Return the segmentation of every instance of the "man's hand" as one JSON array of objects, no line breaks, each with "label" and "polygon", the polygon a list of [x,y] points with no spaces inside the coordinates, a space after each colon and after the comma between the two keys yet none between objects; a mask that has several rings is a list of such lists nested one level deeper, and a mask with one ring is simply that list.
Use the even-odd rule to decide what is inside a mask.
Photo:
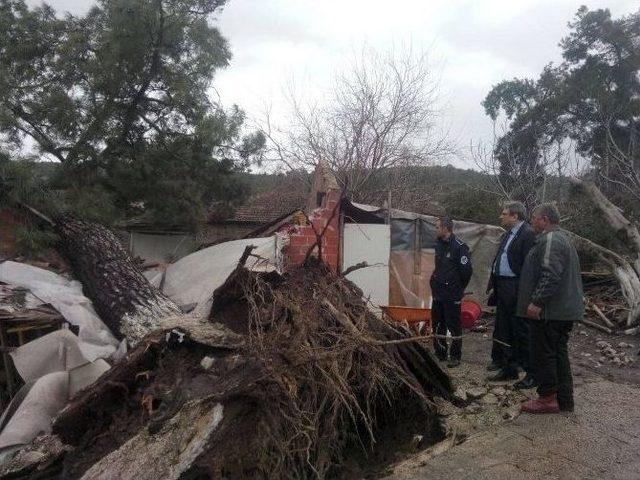
[{"label": "man's hand", "polygon": [[530,303],[527,308],[526,315],[530,318],[536,319],[540,319],[541,309],[542,308],[537,306],[532,303]]}]

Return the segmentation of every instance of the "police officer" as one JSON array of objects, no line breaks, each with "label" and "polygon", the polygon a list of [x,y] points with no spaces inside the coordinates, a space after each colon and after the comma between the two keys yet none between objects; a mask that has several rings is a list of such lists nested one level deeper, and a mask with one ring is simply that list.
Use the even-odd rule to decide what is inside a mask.
[{"label": "police officer", "polygon": [[451,343],[448,366],[450,368],[456,367],[460,364],[462,341],[460,337],[462,333],[461,322],[461,300],[472,275],[472,265],[468,246],[457,238],[453,233],[453,221],[447,217],[441,217],[436,222],[436,234],[438,239],[435,250],[435,268],[430,280],[433,301],[432,306],[432,320],[434,336],[434,348],[436,356],[443,361],[447,359],[447,341],[445,337],[448,329],[454,339]]}]

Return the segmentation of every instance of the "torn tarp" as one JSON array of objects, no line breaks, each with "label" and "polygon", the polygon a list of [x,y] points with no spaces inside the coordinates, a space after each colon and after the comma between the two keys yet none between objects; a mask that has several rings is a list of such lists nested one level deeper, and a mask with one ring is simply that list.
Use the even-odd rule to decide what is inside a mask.
[{"label": "torn tarp", "polygon": [[100,358],[106,358],[115,352],[119,344],[108,328],[97,315],[90,300],[82,294],[82,285],[76,281],[69,280],[52,272],[26,264],[10,261],[6,261],[0,264],[0,281],[13,286],[25,288],[44,303],[49,303],[70,323],[79,327],[79,347],[82,351],[84,356],[90,361]]},{"label": "torn tarp", "polygon": [[110,368],[109,364],[101,358],[91,362],[81,353],[79,339],[68,330],[63,329],[51,333],[26,344],[11,353],[16,369],[25,382],[5,411],[0,421],[0,450],[30,443],[38,434],[50,432],[52,419],[67,403],[70,398],[81,389],[89,385]]},{"label": "torn tarp", "polygon": [[111,366],[103,359],[125,353],[118,348],[119,343],[94,311],[91,301],[82,294],[82,288],[79,282],[69,280],[52,272],[21,263],[7,261],[0,264],[0,281],[9,285],[5,289],[7,294],[22,288],[29,292],[25,297],[24,306],[49,303],[70,323],[79,327],[79,337],[67,329],[58,330],[36,339],[16,349],[10,354],[16,369],[25,384],[16,394],[0,419],[0,457],[5,458],[17,447],[29,443],[41,433],[50,432],[52,419],[78,390],[92,383]]}]

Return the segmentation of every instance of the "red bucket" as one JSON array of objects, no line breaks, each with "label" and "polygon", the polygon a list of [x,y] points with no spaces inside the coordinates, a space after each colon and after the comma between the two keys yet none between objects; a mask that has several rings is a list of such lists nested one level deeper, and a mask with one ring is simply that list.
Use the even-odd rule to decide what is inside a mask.
[{"label": "red bucket", "polygon": [[476,302],[472,300],[463,300],[461,304],[461,312],[462,328],[469,329],[475,326],[482,312],[481,306]]}]

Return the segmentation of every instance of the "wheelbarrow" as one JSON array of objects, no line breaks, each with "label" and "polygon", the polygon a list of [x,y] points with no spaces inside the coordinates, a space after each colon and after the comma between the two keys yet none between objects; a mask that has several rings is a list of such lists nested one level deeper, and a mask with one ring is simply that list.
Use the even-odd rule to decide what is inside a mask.
[{"label": "wheelbarrow", "polygon": [[385,315],[393,321],[404,324],[411,329],[419,336],[421,331],[426,331],[428,337],[431,333],[431,309],[425,308],[398,306],[379,306]]}]

